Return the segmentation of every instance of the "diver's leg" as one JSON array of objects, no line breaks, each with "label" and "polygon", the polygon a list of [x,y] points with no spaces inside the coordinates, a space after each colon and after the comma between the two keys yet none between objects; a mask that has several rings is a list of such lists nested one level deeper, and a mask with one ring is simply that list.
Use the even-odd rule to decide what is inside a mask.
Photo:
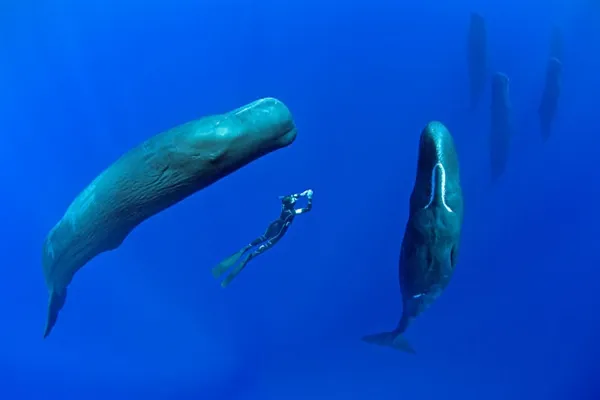
[{"label": "diver's leg", "polygon": [[265,235],[261,235],[253,241],[247,246],[249,250],[249,248],[254,247],[260,245],[266,241],[267,239]]},{"label": "diver's leg", "polygon": [[276,243],[276,240],[267,240],[264,244],[260,245],[255,251],[251,253],[242,260],[222,282],[220,286],[224,287],[228,286],[235,277],[246,267],[247,263],[257,256],[263,253],[270,248]]},{"label": "diver's leg", "polygon": [[237,252],[231,255],[216,266],[212,269],[212,273],[215,278],[218,278],[230,268],[249,250],[254,247],[259,245],[265,241],[265,236],[260,236]]}]

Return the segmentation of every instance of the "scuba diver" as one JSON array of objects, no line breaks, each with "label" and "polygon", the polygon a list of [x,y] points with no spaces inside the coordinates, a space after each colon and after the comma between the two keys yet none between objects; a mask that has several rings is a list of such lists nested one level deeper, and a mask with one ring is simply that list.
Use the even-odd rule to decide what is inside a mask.
[{"label": "scuba diver", "polygon": [[[282,202],[281,211],[279,217],[268,226],[264,234],[260,236],[237,252],[224,260],[212,270],[213,276],[218,279],[221,276],[242,258],[246,254],[247,254],[225,279],[221,283],[221,287],[226,287],[245,267],[250,260],[274,246],[285,234],[296,216],[310,211],[312,207],[312,199],[313,191],[309,189],[301,193],[278,197]],[[302,197],[307,197],[307,205],[303,208],[295,208],[295,203]],[[250,252],[248,251],[255,247],[254,251]]]}]

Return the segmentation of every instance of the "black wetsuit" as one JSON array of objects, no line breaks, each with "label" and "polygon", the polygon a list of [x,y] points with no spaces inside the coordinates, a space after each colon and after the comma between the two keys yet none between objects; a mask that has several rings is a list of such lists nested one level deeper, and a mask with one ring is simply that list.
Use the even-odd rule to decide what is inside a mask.
[{"label": "black wetsuit", "polygon": [[225,279],[220,285],[224,286],[228,285],[233,279],[246,265],[251,260],[255,257],[263,253],[272,247],[282,238],[297,215],[310,211],[312,207],[312,190],[307,196],[307,203],[306,207],[298,209],[294,208],[296,201],[306,193],[287,196],[282,198],[282,207],[279,217],[274,221],[269,224],[264,234],[260,236],[244,247],[237,253],[230,257],[213,269],[213,276],[218,277],[227,269],[247,252],[256,246],[257,248],[242,258],[239,264]]},{"label": "black wetsuit", "polygon": [[270,248],[282,238],[289,228],[295,217],[300,214],[309,211],[312,207],[312,201],[309,197],[306,208],[296,209],[295,210],[294,205],[297,199],[297,195],[285,196],[282,201],[282,207],[279,218],[271,223],[266,229],[265,233],[250,243],[250,247],[259,246],[256,250],[249,255],[248,261],[254,257],[262,253]]}]

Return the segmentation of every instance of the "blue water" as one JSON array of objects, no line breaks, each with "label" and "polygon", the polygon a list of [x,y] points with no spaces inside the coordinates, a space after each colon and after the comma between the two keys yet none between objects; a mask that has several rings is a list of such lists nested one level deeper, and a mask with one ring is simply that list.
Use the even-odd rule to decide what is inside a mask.
[{"label": "blue water", "polygon": [[[600,230],[597,111],[600,86],[600,8],[587,1],[483,2],[402,1],[340,2],[248,0],[146,2],[105,0],[21,0],[0,4],[0,152],[2,251],[0,290],[0,399],[224,399],[247,400],[344,399],[413,400],[599,399],[598,370]],[[50,338],[42,341],[47,295],[41,270],[41,246],[47,232],[60,219],[70,202],[95,176],[126,151],[155,134],[189,120],[227,111],[266,95],[285,101],[293,113],[300,133],[294,145],[268,155],[139,226],[118,250],[99,256],[77,274],[70,288],[69,299]],[[417,350],[416,356],[361,342],[361,336],[395,327],[400,314],[397,262],[415,171],[419,132],[429,120],[442,120],[454,135],[461,163],[466,210],[461,254],[454,278],[440,300],[408,329],[406,336]],[[468,111],[466,36],[470,11],[480,12],[487,20],[492,68],[509,75],[517,128],[506,173],[495,186],[489,183],[488,162],[489,111],[485,102],[474,114]],[[225,290],[210,276],[211,267],[261,233],[280,210],[277,196],[309,189],[315,191],[313,212],[298,217],[283,241],[256,260]],[[536,119],[552,25],[561,25],[565,35],[564,85],[552,138],[542,144]]]}]

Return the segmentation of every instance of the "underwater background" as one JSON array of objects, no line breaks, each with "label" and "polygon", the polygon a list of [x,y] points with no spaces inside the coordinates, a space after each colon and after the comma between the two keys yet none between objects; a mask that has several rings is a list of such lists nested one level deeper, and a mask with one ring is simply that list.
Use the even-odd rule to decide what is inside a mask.
[{"label": "underwater background", "polygon": [[[598,376],[600,225],[597,118],[600,86],[600,4],[589,1],[390,1],[352,2],[249,0],[196,1],[24,0],[0,4],[0,149],[2,248],[0,291],[0,399],[88,399],[421,399],[600,399]],[[117,250],[100,255],[78,273],[70,287],[69,299],[51,336],[42,340],[47,294],[41,270],[42,240],[81,189],[123,153],[155,134],[192,119],[225,112],[262,97],[275,97],[288,104],[298,127],[298,139],[290,146],[260,159],[140,225]],[[414,178],[419,134],[429,120],[441,120],[453,134],[459,155],[466,208],[459,265],[446,292],[405,333],[417,352],[416,356],[361,342],[364,335],[392,328],[399,318],[398,257]],[[491,70],[508,74],[516,123],[507,170],[494,185],[489,181],[489,86],[478,110],[469,110],[466,37],[471,11],[486,18]],[[309,189],[315,190],[313,211],[298,218],[282,242],[252,262],[228,288],[222,289],[209,273],[212,266],[259,234],[279,212],[279,196]],[[553,25],[563,28],[565,43],[563,91],[551,139],[541,142],[537,114]]]}]

